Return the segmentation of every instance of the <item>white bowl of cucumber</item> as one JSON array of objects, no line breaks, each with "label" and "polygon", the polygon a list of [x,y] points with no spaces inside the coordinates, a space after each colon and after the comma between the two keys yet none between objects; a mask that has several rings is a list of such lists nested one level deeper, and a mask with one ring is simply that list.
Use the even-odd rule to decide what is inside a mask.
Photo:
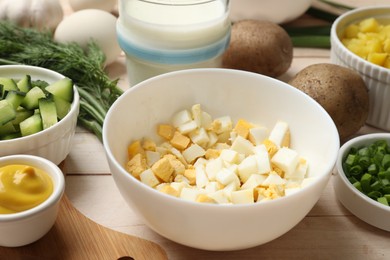
[{"label": "white bowl of cucumber", "polygon": [[4,66],[0,66],[0,156],[19,154],[29,154],[39,156],[47,159],[58,165],[65,159],[70,150],[73,136],[75,132],[79,110],[79,95],[77,90],[72,81],[64,76],[54,71],[39,67],[24,65],[8,65]]}]

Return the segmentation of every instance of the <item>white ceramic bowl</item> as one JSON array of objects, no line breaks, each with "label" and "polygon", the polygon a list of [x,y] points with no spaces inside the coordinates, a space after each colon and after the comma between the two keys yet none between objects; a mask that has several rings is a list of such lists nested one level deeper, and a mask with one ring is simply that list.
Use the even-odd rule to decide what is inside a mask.
[{"label": "white ceramic bowl", "polygon": [[390,231],[390,206],[386,206],[370,198],[361,192],[351,184],[345,175],[341,164],[352,147],[362,147],[371,144],[377,140],[387,140],[388,144],[390,144],[390,133],[377,133],[373,134],[369,134],[353,138],[341,146],[336,165],[337,172],[334,179],[334,188],[337,197],[344,206],[357,217],[366,222],[374,226],[387,231]]},{"label": "white ceramic bowl", "polygon": [[266,20],[276,23],[280,24],[289,22],[297,18],[306,12],[309,8],[313,0],[293,0],[295,1],[287,0],[230,0],[230,18],[233,22],[245,19]]},{"label": "white ceramic bowl", "polygon": [[368,7],[360,8],[347,12],[342,15],[333,23],[331,31],[331,61],[336,64],[350,68],[356,71],[361,75],[369,90],[369,114],[366,122],[371,125],[389,131],[390,129],[390,69],[379,66],[367,61],[350,51],[341,43],[340,38],[345,28],[352,23],[355,23],[366,18],[372,17],[390,20],[390,6],[377,6],[375,7]]},{"label": "white ceramic bowl", "polygon": [[54,225],[58,212],[59,205],[64,192],[65,182],[62,171],[52,162],[46,159],[37,156],[29,155],[12,155],[10,156],[0,157],[0,167],[12,164],[20,164],[27,165],[38,168],[46,172],[52,177],[53,183],[53,192],[47,200],[35,207],[25,211],[9,214],[0,214],[0,246],[11,247],[16,247],[26,245],[36,241],[45,235],[51,228]]},{"label": "white ceramic bowl", "polygon": [[[174,72],[158,76],[142,82],[126,91],[111,107],[106,117],[103,128],[103,143],[112,174],[118,188],[125,200],[150,228],[165,237],[183,245],[206,250],[238,250],[263,244],[282,235],[291,229],[304,218],[318,200],[329,179],[333,167],[335,163],[339,146],[339,136],[332,120],[322,107],[307,95],[285,83],[262,75],[238,70],[218,69],[194,69]],[[164,194],[142,183],[127,172],[124,167],[127,161],[127,145],[133,141],[147,136],[157,141],[156,124],[169,122],[174,113],[187,108],[197,103],[201,104],[202,108],[214,117],[230,115],[233,121],[243,118],[251,122],[257,122],[270,128],[279,120],[284,120],[289,124],[292,135],[292,147],[309,161],[309,176],[316,176],[315,182],[294,194],[276,200],[250,205],[209,205],[188,201]]]},{"label": "white ceramic bowl", "polygon": [[[72,143],[72,139],[75,133],[79,111],[79,93],[74,85],[74,99],[72,103],[71,108],[67,115],[55,125],[40,132],[27,136],[9,140],[0,140],[0,156],[3,156],[17,154],[29,154],[43,157],[52,161],[57,165],[64,160],[70,151]],[[0,77],[20,78],[28,73],[33,80],[43,80],[52,83],[64,77],[64,76],[54,71],[39,67],[23,65],[5,65],[0,67]]]}]

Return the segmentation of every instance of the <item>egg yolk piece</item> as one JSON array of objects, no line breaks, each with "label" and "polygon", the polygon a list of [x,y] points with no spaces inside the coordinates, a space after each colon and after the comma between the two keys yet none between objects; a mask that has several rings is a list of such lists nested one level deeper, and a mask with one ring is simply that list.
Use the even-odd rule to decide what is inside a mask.
[{"label": "egg yolk piece", "polygon": [[12,214],[30,209],[44,202],[53,192],[53,182],[50,176],[44,171],[40,169],[26,165],[8,165],[0,168],[0,214]]}]

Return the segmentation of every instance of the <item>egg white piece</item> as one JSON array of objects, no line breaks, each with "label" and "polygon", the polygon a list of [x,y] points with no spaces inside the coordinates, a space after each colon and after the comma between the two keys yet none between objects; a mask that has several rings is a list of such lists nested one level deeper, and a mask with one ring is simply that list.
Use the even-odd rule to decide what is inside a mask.
[{"label": "egg white piece", "polygon": [[190,133],[189,132],[189,136],[192,142],[197,144],[203,147],[207,147],[207,145],[210,141],[209,135],[208,135],[206,130],[204,128],[200,128],[196,131],[194,131]]},{"label": "egg white piece", "polygon": [[245,154],[247,156],[253,154],[253,150],[254,146],[253,145],[250,141],[246,139],[241,136],[237,136],[237,137],[234,141],[231,146],[231,149],[241,154]]},{"label": "egg white piece", "polygon": [[178,127],[186,123],[191,121],[192,120],[192,116],[190,112],[187,110],[183,110],[178,112],[172,117],[172,125],[177,128]]},{"label": "egg white piece", "polygon": [[196,176],[196,184],[197,188],[204,188],[209,182],[209,180],[205,171],[205,167],[203,166],[199,166],[195,168]]},{"label": "egg white piece", "polygon": [[189,163],[193,161],[197,158],[205,155],[205,151],[206,152],[202,147],[197,144],[192,144],[192,145],[184,150],[182,154],[185,160]]},{"label": "egg white piece", "polygon": [[266,127],[262,127],[261,126],[257,127],[254,127],[250,129],[249,130],[249,138],[255,145],[259,145],[263,143],[264,140],[268,137],[269,133],[268,129]]},{"label": "egg white piece", "polygon": [[282,121],[278,121],[275,125],[271,131],[271,132],[269,135],[269,140],[272,141],[279,149],[282,145],[283,141],[285,137],[288,133],[289,129],[289,127],[287,123]]},{"label": "egg white piece", "polygon": [[247,180],[241,187],[241,189],[248,189],[252,190],[257,187],[259,186],[266,180],[267,176],[268,175],[258,174],[251,174],[249,178]]},{"label": "egg white piece", "polygon": [[233,191],[231,194],[231,200],[233,204],[249,204],[254,203],[254,198],[253,191],[249,189],[247,189],[243,190]]},{"label": "egg white piece", "polygon": [[274,156],[272,157],[271,162],[284,171],[287,176],[291,176],[294,172],[299,162],[299,156],[297,152],[296,151],[286,147],[282,147],[282,148],[278,150]]},{"label": "egg white piece", "polygon": [[154,174],[152,170],[150,169],[148,169],[144,171],[140,174],[140,180],[145,184],[151,187],[154,187],[160,183],[160,182]]}]

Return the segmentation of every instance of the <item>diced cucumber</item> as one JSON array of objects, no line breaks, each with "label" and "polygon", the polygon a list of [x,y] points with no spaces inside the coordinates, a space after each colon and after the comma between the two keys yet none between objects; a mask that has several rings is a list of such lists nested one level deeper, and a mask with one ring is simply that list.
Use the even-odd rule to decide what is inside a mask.
[{"label": "diced cucumber", "polygon": [[16,111],[16,115],[15,119],[12,120],[12,122],[17,129],[19,129],[19,124],[24,120],[34,114],[34,112],[33,110],[17,109]]},{"label": "diced cucumber", "polygon": [[57,115],[60,120],[66,116],[70,110],[71,108],[71,103],[61,98],[54,96],[53,95],[53,99],[55,103],[56,107]]},{"label": "diced cucumber", "polygon": [[14,125],[13,125],[11,121],[9,121],[9,122],[5,124],[0,126],[0,136],[2,136],[17,132],[17,130]]},{"label": "diced cucumber", "polygon": [[38,86],[39,87],[44,90],[49,84],[48,82],[41,80],[33,80],[35,81],[31,81],[32,87]]},{"label": "diced cucumber", "polygon": [[5,90],[19,90],[15,81],[11,78],[0,77],[0,84],[4,86],[3,92]]},{"label": "diced cucumber", "polygon": [[22,136],[26,136],[39,132],[43,130],[41,115],[39,114],[33,114],[33,115],[29,117],[20,123],[20,131]]},{"label": "diced cucumber", "polygon": [[9,140],[14,139],[20,137],[21,137],[21,133],[19,131],[17,132],[8,134],[1,136],[0,135],[0,140]]},{"label": "diced cucumber", "polygon": [[16,112],[12,105],[6,100],[0,100],[0,125],[3,125],[14,119],[16,116]]},{"label": "diced cucumber", "polygon": [[37,87],[33,87],[31,90],[26,93],[26,95],[21,104],[21,106],[27,109],[31,110],[37,108],[38,108],[38,100],[41,98],[47,97],[46,96],[44,92],[41,88]]},{"label": "diced cucumber", "polygon": [[42,120],[43,129],[46,129],[52,126],[58,122],[56,106],[53,100],[54,99],[46,98],[42,98],[40,99],[39,100],[39,107],[40,113]]},{"label": "diced cucumber", "polygon": [[73,102],[73,81],[70,79],[65,77],[65,78],[59,80],[51,84],[44,89],[55,96],[59,97],[69,102]]},{"label": "diced cucumber", "polygon": [[32,88],[31,77],[30,75],[26,75],[20,79],[17,83],[17,85],[20,91],[21,91],[26,93]]},{"label": "diced cucumber", "polygon": [[26,95],[25,93],[20,91],[10,90],[7,94],[5,98],[11,105],[12,103],[13,108],[16,109],[19,107]]},{"label": "diced cucumber", "polygon": [[0,77],[0,140],[6,140],[30,135],[51,127],[68,114],[71,108],[71,104],[74,95],[73,90],[73,81],[68,78],[64,78],[53,83],[49,84],[45,81],[37,79],[33,81],[30,75],[26,75],[17,79],[8,78],[4,77]]}]

